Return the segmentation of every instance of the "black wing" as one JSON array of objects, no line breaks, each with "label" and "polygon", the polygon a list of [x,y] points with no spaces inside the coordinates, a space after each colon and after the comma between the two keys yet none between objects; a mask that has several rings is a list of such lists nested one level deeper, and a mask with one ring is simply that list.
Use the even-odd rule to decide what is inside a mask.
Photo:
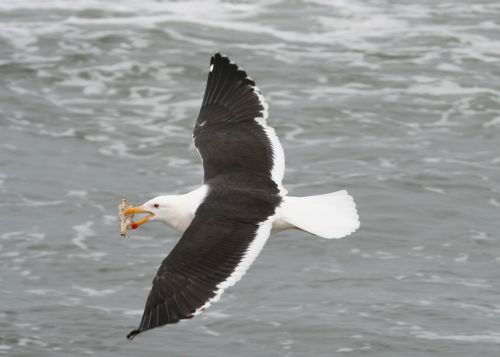
[{"label": "black wing", "polygon": [[[139,327],[128,334],[127,338],[131,339],[136,335],[147,330],[184,319],[188,319],[203,310],[219,298],[224,289],[236,283],[243,275],[259,253],[269,236],[272,224],[267,218],[273,214],[281,199],[272,185],[266,190],[264,185],[253,185],[253,180],[248,180],[256,189],[247,188],[236,191],[227,189],[214,184],[205,200],[199,207],[192,222],[172,251],[162,263],[152,283],[153,285],[148,297]],[[242,176],[243,186],[246,179]]]},{"label": "black wing", "polygon": [[246,72],[230,61],[227,57],[216,54],[211,58],[209,73],[204,97],[198,118],[193,133],[194,142],[202,159],[204,171],[204,183],[219,174],[231,171],[244,172],[269,176],[280,186],[283,175],[284,165],[284,154],[274,130],[266,125],[267,111],[267,104],[253,80],[247,76]]}]

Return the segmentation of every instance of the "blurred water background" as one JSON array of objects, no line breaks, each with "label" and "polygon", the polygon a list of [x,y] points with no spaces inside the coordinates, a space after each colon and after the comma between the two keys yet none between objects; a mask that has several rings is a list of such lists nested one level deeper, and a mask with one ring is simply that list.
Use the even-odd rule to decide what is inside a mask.
[{"label": "blurred water background", "polygon": [[[498,356],[500,345],[500,185],[500,5],[497,1],[311,0],[203,1],[3,0],[0,5],[0,355],[24,356]],[[116,209],[121,196],[137,204],[161,193],[183,193],[200,185],[202,170],[190,137],[204,90],[210,55],[220,50],[248,71],[262,90],[270,105],[270,122],[281,138],[287,157],[285,184],[292,195],[317,194],[347,188],[356,199],[363,227],[351,237],[333,242],[290,231],[272,237],[244,279],[224,294],[220,302],[195,319],[148,332],[129,343],[124,334],[137,326],[156,267],[177,241],[179,235],[159,224],[147,224],[125,241],[119,238]]]}]

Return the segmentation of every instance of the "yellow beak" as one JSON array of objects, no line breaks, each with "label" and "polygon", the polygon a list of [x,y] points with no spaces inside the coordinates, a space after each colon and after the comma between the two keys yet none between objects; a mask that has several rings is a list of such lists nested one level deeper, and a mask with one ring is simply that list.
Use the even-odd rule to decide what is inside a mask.
[{"label": "yellow beak", "polygon": [[146,210],[141,206],[137,206],[139,207],[133,207],[128,209],[123,213],[127,216],[129,215],[140,214],[144,213],[148,214],[147,216],[135,222],[132,222],[131,227],[130,225],[131,229],[136,229],[143,224],[150,220],[155,215],[151,212]]}]

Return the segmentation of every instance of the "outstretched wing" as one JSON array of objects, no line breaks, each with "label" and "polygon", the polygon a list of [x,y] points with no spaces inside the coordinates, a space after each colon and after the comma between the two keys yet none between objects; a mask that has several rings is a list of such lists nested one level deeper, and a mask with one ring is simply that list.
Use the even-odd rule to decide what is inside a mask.
[{"label": "outstretched wing", "polygon": [[264,98],[252,79],[240,68],[226,57],[217,53],[211,58],[208,79],[204,97],[198,118],[193,133],[194,142],[203,161],[204,175],[204,183],[221,173],[234,172],[250,172],[255,175],[265,175],[270,177],[280,188],[284,173],[285,161],[283,149],[273,128],[267,126],[268,106]]},{"label": "outstretched wing", "polygon": [[[184,319],[189,319],[202,311],[218,299],[226,288],[235,284],[245,273],[260,252],[269,236],[272,225],[272,217],[281,199],[277,194],[276,187],[268,187],[262,186],[249,192],[247,186],[243,193],[214,185],[205,200],[199,207],[192,222],[172,251],[162,263],[153,281],[152,286],[139,327],[128,334],[127,338],[131,339],[136,335],[147,330]],[[239,199],[234,199],[237,194]]]}]

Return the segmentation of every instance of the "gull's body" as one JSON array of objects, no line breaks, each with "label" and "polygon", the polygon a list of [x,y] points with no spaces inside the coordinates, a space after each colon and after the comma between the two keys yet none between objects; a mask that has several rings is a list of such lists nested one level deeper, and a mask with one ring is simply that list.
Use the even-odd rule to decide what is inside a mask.
[{"label": "gull's body", "polygon": [[[185,194],[177,195],[159,196],[151,201],[160,202],[164,212],[157,219],[170,227],[180,233],[184,233],[192,221],[199,206],[207,195],[208,187],[203,185],[198,188]],[[298,197],[284,196],[282,204],[277,211],[272,222],[271,234],[279,232],[284,230],[298,228],[302,228],[290,222],[290,215],[295,210],[299,215],[303,213],[306,217],[311,214],[306,211],[313,207],[318,212],[322,207],[309,203],[305,204],[306,201],[315,198],[322,203],[337,205],[342,202],[346,207],[355,210],[354,202],[345,190],[324,195],[303,197]],[[328,227],[323,234],[317,232],[307,231],[325,238],[338,238],[350,234],[349,229],[354,229],[356,225],[357,216],[352,216],[352,221],[347,222],[347,231],[338,228],[338,222],[330,222],[330,225],[336,227]],[[327,214],[331,214],[331,209],[326,209]],[[322,217],[322,212],[315,213]],[[281,213],[285,208],[285,216]]]},{"label": "gull's body", "polygon": [[271,233],[293,228],[308,232],[324,238],[341,238],[355,231],[360,225],[353,198],[344,190],[322,195],[305,197],[290,197],[282,184],[285,165],[284,153],[274,129],[267,125],[267,105],[260,91],[244,71],[226,57],[216,54],[211,60],[206,90],[198,118],[193,133],[193,140],[202,160],[204,171],[204,179],[201,187],[182,195],[159,196],[138,207],[129,210],[127,214],[148,213],[146,218],[132,224],[133,229],[148,221],[153,220],[161,221],[182,234],[182,238],[163,262],[153,280],[153,286],[149,294],[139,328],[131,332],[127,337],[131,338],[146,330],[195,316],[219,299],[224,290],[238,281],[257,257]]}]

